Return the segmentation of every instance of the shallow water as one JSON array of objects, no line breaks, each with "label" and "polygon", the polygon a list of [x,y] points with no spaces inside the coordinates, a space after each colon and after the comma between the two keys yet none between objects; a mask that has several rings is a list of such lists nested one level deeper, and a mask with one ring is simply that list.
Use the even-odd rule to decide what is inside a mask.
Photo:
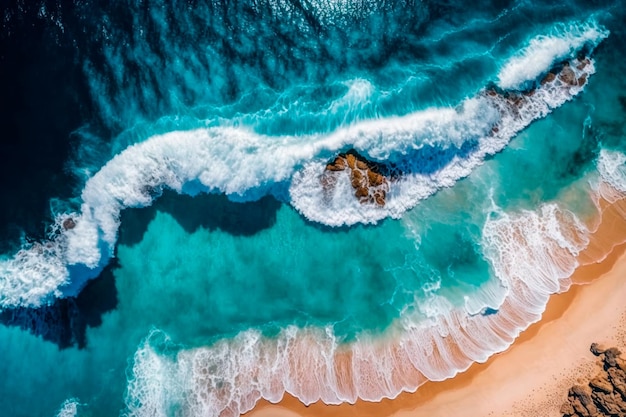
[{"label": "shallow water", "polygon": [[[52,108],[64,101],[82,110],[47,136],[24,128],[39,110],[23,105],[9,116],[17,142],[57,143],[51,163],[20,177],[20,188],[2,187],[13,208],[2,212],[3,263],[0,269],[0,348],[6,380],[0,384],[0,408],[15,416],[54,415],[66,399],[76,398],[76,414],[69,402],[66,415],[234,415],[249,408],[259,396],[275,396],[287,390],[306,401],[316,397],[331,402],[353,397],[330,384],[332,393],[302,383],[302,375],[319,372],[321,384],[338,351],[350,348],[356,358],[377,340],[401,339],[414,329],[448,320],[439,333],[451,332],[457,312],[473,323],[496,317],[514,291],[520,272],[507,263],[509,235],[491,236],[501,223],[514,230],[522,216],[539,213],[540,227],[529,219],[521,243],[533,248],[556,241],[573,253],[579,249],[563,226],[555,233],[550,203],[584,221],[597,212],[589,193],[600,179],[596,163],[603,149],[624,152],[623,6],[620,2],[562,7],[548,3],[485,3],[472,9],[456,3],[287,2],[163,4],[155,1],[138,4],[16,5],[5,10],[2,44],[17,73],[49,56],[37,48],[31,60],[17,60],[19,43],[41,38],[69,58],[67,68],[80,73],[67,87],[76,92],[66,97],[38,81],[43,100]],[[392,185],[385,208],[359,204],[348,192],[321,199],[318,177],[328,159],[353,147],[371,159],[400,166],[405,177]],[[592,54],[595,70],[582,91],[543,87],[538,83],[549,70],[583,52]],[[524,89],[539,87],[521,116],[499,113],[497,102],[480,94],[482,88]],[[465,346],[476,361],[510,343],[467,326],[486,346]],[[533,253],[553,293],[563,287],[560,267],[538,251]],[[369,399],[392,396],[418,382],[362,386],[357,396]],[[412,358],[424,375],[449,376],[464,366],[452,360],[429,367],[428,356]],[[8,185],[32,146],[2,147],[20,154],[1,177]],[[528,285],[538,293],[529,295],[532,318],[545,306],[543,289]],[[300,346],[327,356],[328,364],[303,361]],[[351,372],[357,386],[365,380],[365,368],[354,362]],[[30,206],[22,191],[32,185],[40,197]],[[58,225],[47,246],[42,222]],[[77,221],[75,229],[62,231],[61,223],[70,216]],[[55,68],[43,79],[51,86],[61,78]],[[19,240],[20,229],[45,245]],[[45,35],[27,28],[30,21],[48,30]],[[12,94],[26,101],[35,93],[24,90]],[[222,399],[236,391],[234,404]],[[14,255],[20,244],[27,255]],[[529,323],[522,320],[512,334]]]}]

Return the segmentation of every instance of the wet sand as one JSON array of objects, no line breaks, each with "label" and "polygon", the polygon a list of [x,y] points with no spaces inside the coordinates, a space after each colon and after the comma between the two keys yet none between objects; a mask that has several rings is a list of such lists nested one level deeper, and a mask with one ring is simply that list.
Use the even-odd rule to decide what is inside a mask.
[{"label": "wet sand", "polygon": [[371,417],[448,416],[461,415],[465,417],[544,416],[559,416],[559,408],[566,398],[568,389],[572,384],[590,379],[597,370],[596,357],[589,352],[590,343],[596,342],[609,346],[626,347],[626,244],[622,243],[626,237],[626,204],[623,200],[614,205],[602,204],[604,211],[601,222],[587,250],[580,254],[579,259],[585,265],[578,268],[572,277],[573,286],[566,292],[552,296],[541,320],[525,330],[509,349],[493,356],[485,363],[472,365],[469,370],[443,382],[427,382],[414,393],[402,393],[393,400],[385,399],[377,403],[358,401],[354,404],[331,406],[319,402],[306,407],[295,398],[287,394],[281,402],[275,405],[262,400],[246,417]]}]

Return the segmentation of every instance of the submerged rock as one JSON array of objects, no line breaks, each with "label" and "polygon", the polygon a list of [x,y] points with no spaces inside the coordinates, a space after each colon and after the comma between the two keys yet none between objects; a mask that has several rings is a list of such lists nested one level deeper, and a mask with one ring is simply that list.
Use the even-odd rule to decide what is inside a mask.
[{"label": "submerged rock", "polygon": [[569,65],[568,63],[561,71],[559,75],[559,80],[560,80],[564,83],[569,85],[574,86],[578,85],[578,81],[574,72]]},{"label": "submerged rock", "polygon": [[579,64],[575,67],[579,70],[583,70],[589,63],[590,65],[590,61],[588,58],[584,57],[580,57],[578,58]]},{"label": "submerged rock", "polygon": [[73,229],[76,225],[75,221],[70,217],[69,217],[63,221],[62,225],[65,230],[69,230]]}]

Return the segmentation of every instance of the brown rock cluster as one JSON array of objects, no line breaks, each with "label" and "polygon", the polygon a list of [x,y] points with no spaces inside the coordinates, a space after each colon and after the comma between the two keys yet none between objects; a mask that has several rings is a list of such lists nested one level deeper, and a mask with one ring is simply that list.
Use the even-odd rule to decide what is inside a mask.
[{"label": "brown rock cluster", "polygon": [[579,70],[583,70],[587,65],[591,63],[591,62],[587,57],[581,56],[583,57],[578,57],[578,59],[577,59],[579,63],[577,66],[578,71]]},{"label": "brown rock cluster", "polygon": [[[353,150],[351,150],[344,154],[340,154],[330,163],[326,167],[326,172],[333,174],[341,172],[346,172],[350,175],[350,179],[352,186],[355,191],[354,195],[362,204],[371,203],[380,206],[384,206],[388,187],[388,181],[386,177],[380,173],[381,169],[379,165],[366,159]],[[332,186],[335,182],[323,177],[322,181],[325,187]]]},{"label": "brown rock cluster", "polygon": [[550,72],[542,79],[541,84],[542,85],[544,85],[551,82],[555,80],[556,76],[554,73]]},{"label": "brown rock cluster", "polygon": [[601,417],[605,416],[626,417],[626,361],[620,357],[621,353],[616,347],[605,349],[595,343],[591,345],[591,352],[601,359],[602,370],[585,386],[576,385],[570,388],[567,402],[563,404],[560,411],[566,417]]},{"label": "brown rock cluster", "polygon": [[[531,88],[524,91],[501,91],[493,87],[485,90],[483,94],[490,97],[503,99],[499,101],[505,105],[507,109],[515,114],[519,114],[519,111],[524,108],[532,97],[536,94],[536,87]],[[554,68],[550,70],[540,82],[542,86],[548,84],[555,83],[558,85],[567,87],[576,86],[583,86],[587,81],[587,74],[584,73],[577,77],[576,72],[569,62],[565,62],[560,70]],[[574,63],[577,70],[582,71],[586,66],[592,63],[587,57],[581,56]],[[493,133],[498,133],[499,128],[494,126]]]},{"label": "brown rock cluster", "polygon": [[[551,72],[548,73],[541,82],[542,85],[552,82],[557,78],[564,84],[571,86],[583,86],[587,81],[587,76],[588,75],[584,74],[577,78],[574,71],[568,62],[566,62],[561,70],[558,74]],[[592,62],[586,57],[578,57],[577,59],[578,65],[577,63],[576,68],[581,71]]]},{"label": "brown rock cluster", "polygon": [[576,76],[574,72],[568,63],[566,63],[566,64],[561,71],[558,78],[564,83],[573,86],[577,85],[577,81]]}]

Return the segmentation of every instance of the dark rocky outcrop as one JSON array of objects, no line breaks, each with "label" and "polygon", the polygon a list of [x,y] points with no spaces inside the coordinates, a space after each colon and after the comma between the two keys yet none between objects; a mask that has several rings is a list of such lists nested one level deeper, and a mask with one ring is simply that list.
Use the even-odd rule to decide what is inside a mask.
[{"label": "dark rocky outcrop", "polygon": [[576,385],[569,389],[567,402],[562,405],[560,412],[566,417],[602,417],[607,416],[626,417],[626,361],[620,357],[621,353],[616,347],[606,349],[594,342],[590,349],[592,353],[600,358],[601,371],[585,386]]},{"label": "dark rocky outcrop", "polygon": [[63,221],[62,225],[65,230],[69,230],[74,228],[76,225],[76,224],[73,218],[69,217]]},{"label": "dark rocky outcrop", "polygon": [[550,72],[542,79],[541,84],[544,85],[551,82],[555,80],[556,76],[554,73]]},{"label": "dark rocky outcrop", "polygon": [[582,70],[591,62],[588,57],[580,56],[582,57],[578,57],[578,64],[576,67],[578,70]]},{"label": "dark rocky outcrop", "polygon": [[355,191],[354,195],[363,204],[376,204],[379,206],[384,206],[389,184],[389,179],[381,172],[385,172],[385,168],[379,164],[368,160],[353,150],[340,154],[330,163],[326,167],[326,171],[321,179],[323,187],[327,189],[336,185],[336,178],[332,176],[344,171],[349,174],[352,187]]},{"label": "dark rocky outcrop", "polygon": [[559,75],[559,80],[560,80],[564,83],[569,85],[574,86],[578,85],[578,83],[575,73],[572,69],[569,64],[566,64],[561,71]]}]

